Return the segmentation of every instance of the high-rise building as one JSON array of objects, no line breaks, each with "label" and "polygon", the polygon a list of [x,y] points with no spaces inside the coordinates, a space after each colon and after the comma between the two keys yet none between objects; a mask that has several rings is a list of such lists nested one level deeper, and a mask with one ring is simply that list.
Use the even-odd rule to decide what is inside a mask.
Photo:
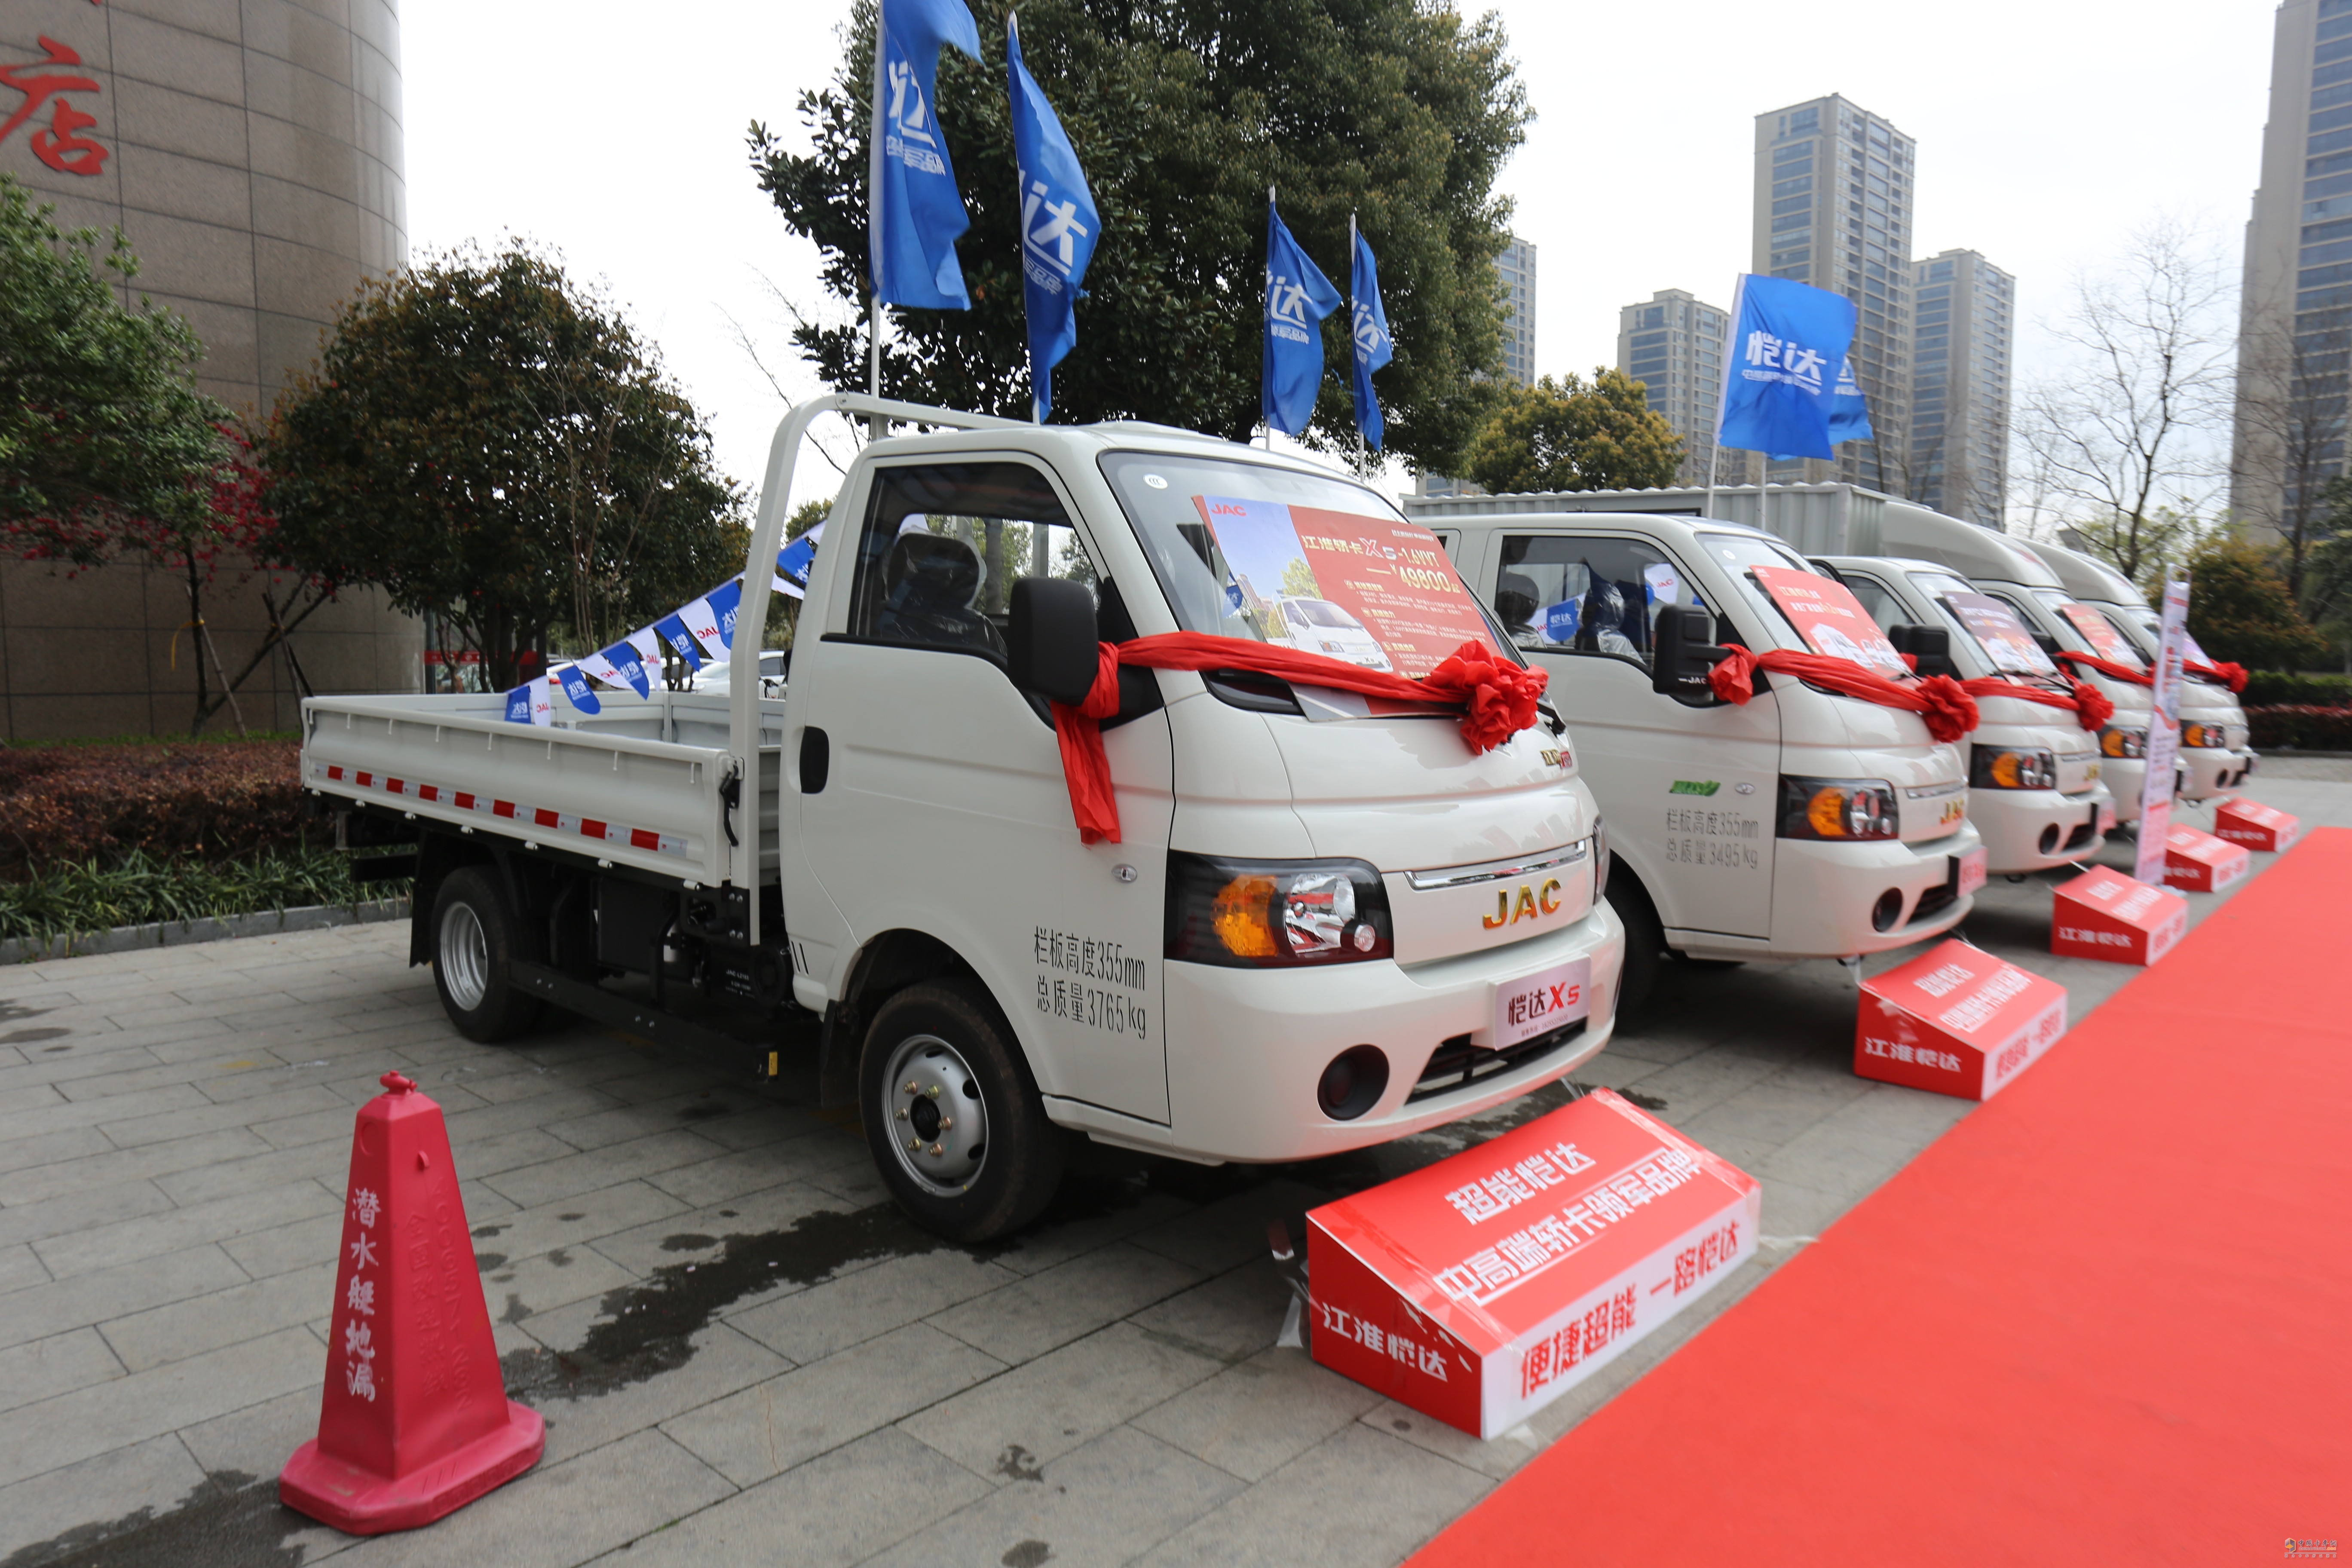
[{"label": "high-rise building", "polygon": [[1997,530],[2003,528],[2012,384],[2011,359],[2015,279],[1974,251],[1955,249],[1914,263],[1912,367],[1908,458],[1901,493],[1942,512]]},{"label": "high-rise building", "polygon": [[1832,95],[1757,116],[1752,271],[1793,279],[1843,294],[1858,307],[1858,326],[1849,357],[1867,402],[1875,441],[1847,443],[1834,461],[1807,460],[1769,465],[1774,482],[1842,480],[1900,492],[1908,445],[1911,338],[1909,260],[1915,187],[1915,143],[1883,118]]},{"label": "high-rise building", "polygon": [[2326,481],[2345,471],[2347,372],[2352,374],[2352,0],[2284,0],[2275,13],[2273,70],[2260,176],[2245,235],[2231,500],[2232,516],[2273,530],[2294,530],[2316,519]]},{"label": "high-rise building", "polygon": [[1700,301],[1685,289],[1657,291],[1651,300],[1622,307],[1617,346],[1617,368],[1646,386],[1648,407],[1663,416],[1683,440],[1685,454],[1677,482],[1703,486],[1707,480],[1707,461],[1714,449],[1716,422],[1721,392],[1727,316],[1722,309]]},{"label": "high-rise building", "polygon": [[1504,378],[1520,386],[1532,386],[1536,381],[1535,353],[1537,318],[1537,246],[1515,236],[1495,263],[1505,293],[1506,311],[1502,328],[1502,359]]}]

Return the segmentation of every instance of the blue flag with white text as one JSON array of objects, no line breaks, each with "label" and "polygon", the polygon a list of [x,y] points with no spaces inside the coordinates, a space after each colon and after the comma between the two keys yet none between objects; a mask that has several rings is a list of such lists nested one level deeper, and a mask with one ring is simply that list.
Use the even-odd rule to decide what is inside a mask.
[{"label": "blue flag with white text", "polygon": [[981,57],[977,26],[963,0],[880,0],[869,165],[870,269],[875,289],[881,302],[912,307],[968,309],[970,305],[954,245],[970,226],[935,111],[934,89],[939,50],[951,43],[976,60]]},{"label": "blue flag with white text", "polygon": [[1788,279],[1749,274],[1741,282],[1717,435],[1719,446],[1766,453],[1774,458],[1832,458],[1834,451],[1831,425],[1833,384],[1851,346],[1857,319],[1853,303],[1839,295]]},{"label": "blue flag with white text", "polygon": [[1021,200],[1022,268],[1034,416],[1041,424],[1051,410],[1051,372],[1076,343],[1075,302],[1098,235],[1099,220],[1085,176],[1062,125],[1024,65],[1014,17],[1007,14],[1008,65],[1014,148]]},{"label": "blue flag with white text", "polygon": [[1374,256],[1365,236],[1356,233],[1351,278],[1351,327],[1354,396],[1357,423],[1367,445],[1376,451],[1382,447],[1385,420],[1371,383],[1371,374],[1391,362],[1393,346],[1380,293]]},{"label": "blue flag with white text", "polygon": [[1854,376],[1850,358],[1842,362],[1831,401],[1829,437],[1833,445],[1857,440],[1872,440],[1874,433],[1868,416],[1866,399]]},{"label": "blue flag with white text", "polygon": [[1314,411],[1323,371],[1323,354],[1319,323],[1343,303],[1339,291],[1306,255],[1281,220],[1271,196],[1269,201],[1261,416],[1271,427],[1296,437],[1305,428]]}]

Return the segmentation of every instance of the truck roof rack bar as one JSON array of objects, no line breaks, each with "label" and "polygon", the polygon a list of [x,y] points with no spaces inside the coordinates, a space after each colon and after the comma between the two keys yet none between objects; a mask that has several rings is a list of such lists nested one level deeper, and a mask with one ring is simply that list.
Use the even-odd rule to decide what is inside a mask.
[{"label": "truck roof rack bar", "polygon": [[[737,887],[755,890],[758,885],[761,789],[758,713],[760,697],[759,654],[797,456],[808,429],[819,416],[833,412],[887,424],[914,424],[967,430],[1023,428],[1029,422],[854,394],[835,394],[803,401],[781,420],[772,439],[746,563],[734,644],[730,649],[729,751],[740,765],[746,825],[729,858],[729,878]],[[761,901],[755,893],[749,900],[751,942],[759,942]]]}]

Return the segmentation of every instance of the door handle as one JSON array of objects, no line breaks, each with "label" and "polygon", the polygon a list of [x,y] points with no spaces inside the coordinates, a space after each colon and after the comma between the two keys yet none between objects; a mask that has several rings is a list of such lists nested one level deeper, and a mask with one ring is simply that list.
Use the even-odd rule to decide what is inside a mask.
[{"label": "door handle", "polygon": [[804,795],[821,794],[826,786],[829,772],[829,738],[823,729],[811,726],[803,729],[801,738],[799,762],[800,788]]}]

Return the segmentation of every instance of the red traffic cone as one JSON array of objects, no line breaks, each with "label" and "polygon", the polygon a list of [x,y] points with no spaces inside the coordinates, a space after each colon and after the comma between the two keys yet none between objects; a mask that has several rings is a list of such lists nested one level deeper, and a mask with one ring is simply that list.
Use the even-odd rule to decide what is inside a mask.
[{"label": "red traffic cone", "polygon": [[298,1449],[280,1474],[279,1495],[284,1504],[348,1533],[373,1534],[425,1526],[530,1468],[545,1448],[541,1414],[507,1399],[441,1109],[404,1075],[387,1072],[381,1080],[390,1091],[363,1105],[357,1117],[319,1436]]}]

